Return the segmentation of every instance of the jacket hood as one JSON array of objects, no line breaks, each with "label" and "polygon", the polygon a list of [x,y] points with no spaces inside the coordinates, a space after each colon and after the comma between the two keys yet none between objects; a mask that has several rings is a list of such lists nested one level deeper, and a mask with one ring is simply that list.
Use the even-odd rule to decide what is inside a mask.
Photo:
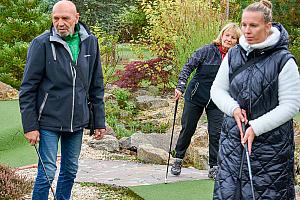
[{"label": "jacket hood", "polygon": [[280,36],[279,41],[271,48],[279,48],[286,47],[284,48],[288,49],[289,41],[289,36],[287,30],[279,23],[274,23],[276,22],[272,23],[272,27],[274,27],[278,29],[280,33]]},{"label": "jacket hood", "polygon": [[281,24],[277,23],[272,23],[272,26],[271,30],[272,34],[269,36],[268,36],[266,40],[260,43],[256,44],[248,44],[243,34],[240,39],[240,44],[241,46],[247,53],[248,54],[254,50],[265,51],[267,51],[271,49],[288,49],[289,40],[289,36],[287,31],[286,30]]}]

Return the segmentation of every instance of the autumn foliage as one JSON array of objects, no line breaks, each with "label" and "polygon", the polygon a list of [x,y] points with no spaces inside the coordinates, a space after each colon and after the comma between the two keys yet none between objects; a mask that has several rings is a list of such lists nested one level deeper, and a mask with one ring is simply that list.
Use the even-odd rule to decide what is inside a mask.
[{"label": "autumn foliage", "polygon": [[125,70],[118,70],[116,73],[117,78],[118,76],[118,81],[114,82],[120,87],[125,88],[130,88],[135,89],[141,86],[141,82],[144,81],[150,81],[148,82],[152,85],[158,86],[156,85],[162,85],[164,89],[165,88],[166,88],[169,82],[170,70],[171,66],[170,65],[170,60],[166,58],[158,57],[160,58],[155,58],[145,61],[135,61],[131,62],[125,66]]}]

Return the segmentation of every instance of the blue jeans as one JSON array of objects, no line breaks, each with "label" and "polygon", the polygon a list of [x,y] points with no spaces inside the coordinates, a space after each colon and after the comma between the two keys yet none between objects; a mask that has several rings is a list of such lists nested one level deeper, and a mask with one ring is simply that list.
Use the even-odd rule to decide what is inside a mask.
[{"label": "blue jeans", "polygon": [[[45,130],[40,130],[40,134],[39,151],[46,170],[46,172],[51,183],[53,181],[57,167],[56,168],[56,163],[58,147],[58,142],[60,138],[61,142],[61,162],[60,171],[57,183],[56,192],[55,196],[57,200],[65,200],[70,199],[71,192],[77,172],[78,168],[78,161],[80,153],[81,148],[83,131],[82,130],[74,132],[56,132]],[[38,167],[38,171],[34,186],[32,197],[32,200],[48,200],[50,186],[44,172],[43,167],[39,159]]]}]

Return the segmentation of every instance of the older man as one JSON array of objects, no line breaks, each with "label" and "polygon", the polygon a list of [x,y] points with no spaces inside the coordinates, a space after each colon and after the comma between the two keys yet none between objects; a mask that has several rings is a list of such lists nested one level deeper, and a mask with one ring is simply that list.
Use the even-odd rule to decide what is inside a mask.
[{"label": "older man", "polygon": [[[93,105],[95,130],[94,135],[95,139],[101,139],[105,133],[105,117],[103,97],[104,93],[103,78],[98,43],[97,38],[91,34],[87,27],[79,21],[79,13],[77,13],[76,6],[70,1],[59,1],[54,5],[52,13],[52,20],[53,24],[50,30],[35,38],[29,47],[23,80],[20,90],[20,108],[22,116],[22,121],[25,137],[32,145],[39,143],[39,152],[44,163],[47,174],[52,183],[56,170],[56,163],[58,147],[58,141],[61,140],[61,165],[56,190],[56,199],[70,199],[71,191],[78,168],[78,160],[81,148],[83,128],[87,126],[89,119],[89,114],[87,102],[88,96]],[[48,183],[40,161],[39,160],[38,173],[35,182],[32,199],[48,199],[50,185]]]}]

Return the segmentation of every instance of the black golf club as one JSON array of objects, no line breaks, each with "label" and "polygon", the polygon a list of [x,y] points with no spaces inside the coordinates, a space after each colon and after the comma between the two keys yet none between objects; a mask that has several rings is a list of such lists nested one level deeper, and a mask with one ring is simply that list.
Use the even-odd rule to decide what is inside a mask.
[{"label": "black golf club", "polygon": [[242,186],[241,180],[242,182],[242,173],[243,165],[245,158],[245,149],[243,149],[242,154],[241,162],[240,164],[239,175],[237,181],[237,186],[235,195],[235,199],[241,199],[242,190],[241,187],[242,187],[241,184]]},{"label": "black golf club", "polygon": [[51,183],[47,174],[46,171],[44,164],[42,160],[39,152],[36,146],[36,144],[34,144],[34,148],[35,148],[37,154],[42,166],[44,172],[47,180],[51,189],[54,199],[55,200],[56,200],[56,199],[55,195],[54,190],[51,185]]},{"label": "black golf club", "polygon": [[178,100],[179,102],[178,98],[175,103],[174,116],[172,128],[171,139],[169,149],[168,159],[166,171],[165,182],[165,184],[167,184],[167,180],[168,174],[169,164],[171,153],[172,143],[174,132],[175,123],[177,110],[178,104]]},{"label": "black golf club", "polygon": [[[247,143],[245,143],[244,148],[246,152],[246,156],[248,169],[250,181],[252,196],[253,200],[255,200],[254,190],[253,183],[252,173],[250,161],[249,150],[248,152],[248,147]],[[244,134],[245,132],[245,123],[242,123],[242,130]]]}]

